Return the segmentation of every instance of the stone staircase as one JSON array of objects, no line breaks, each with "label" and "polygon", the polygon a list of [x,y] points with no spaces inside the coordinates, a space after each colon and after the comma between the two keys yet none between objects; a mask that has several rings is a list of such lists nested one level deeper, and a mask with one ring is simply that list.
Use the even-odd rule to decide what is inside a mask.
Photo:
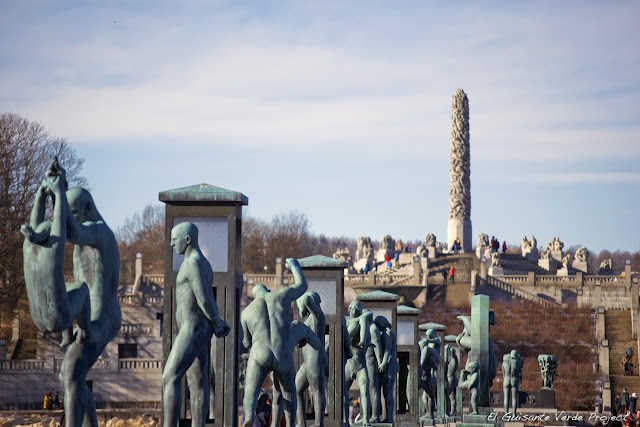
[{"label": "stone staircase", "polygon": [[21,359],[35,359],[37,356],[37,347],[38,349],[37,339],[25,339],[19,338],[14,349],[11,358],[12,360]]},{"label": "stone staircase", "polygon": [[[624,386],[630,394],[634,392],[640,393],[640,379],[638,366],[638,347],[637,342],[633,337],[631,321],[631,314],[630,310],[607,310],[605,313],[605,337],[609,343],[609,370],[611,387],[612,401],[621,391]],[[624,376],[624,369],[622,363],[622,359],[625,349],[631,347],[634,351],[632,362],[635,368],[633,376]]]},{"label": "stone staircase", "polygon": [[443,284],[443,277],[441,272],[445,269],[448,271],[453,266],[455,273],[455,283],[469,285],[471,281],[471,271],[475,269],[479,274],[480,270],[480,263],[475,254],[463,254],[441,255],[433,260],[429,260],[428,271],[428,284]]}]

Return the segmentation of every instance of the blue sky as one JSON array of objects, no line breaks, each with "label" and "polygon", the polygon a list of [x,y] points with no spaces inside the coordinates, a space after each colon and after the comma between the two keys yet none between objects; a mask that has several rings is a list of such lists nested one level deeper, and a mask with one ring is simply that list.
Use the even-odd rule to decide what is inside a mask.
[{"label": "blue sky", "polygon": [[489,2],[387,2],[75,1],[24,1],[0,2],[0,111],[18,113],[43,123],[53,135],[69,138],[86,162],[85,173],[102,214],[113,229],[147,203],[156,203],[160,191],[204,182],[245,193],[249,198],[248,214],[265,219],[280,211],[299,209],[309,217],[314,232],[335,235],[423,239],[429,232],[446,241],[451,97],[459,87],[470,96],[472,219],[474,241],[481,232],[515,243],[534,233],[542,246],[556,235],[568,246],[582,244],[595,251],[605,249],[640,250],[640,49],[640,5],[637,1]]}]

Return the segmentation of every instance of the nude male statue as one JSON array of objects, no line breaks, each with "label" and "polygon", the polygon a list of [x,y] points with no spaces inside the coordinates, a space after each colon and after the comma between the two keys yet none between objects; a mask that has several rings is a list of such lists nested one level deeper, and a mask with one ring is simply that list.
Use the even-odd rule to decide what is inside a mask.
[{"label": "nude male statue", "polygon": [[273,371],[274,395],[272,413],[272,426],[278,425],[284,408],[287,427],[293,426],[297,406],[295,387],[296,370],[293,355],[294,346],[300,342],[308,343],[316,349],[322,348],[319,338],[301,322],[293,322],[291,316],[291,304],[307,291],[307,283],[297,260],[290,258],[285,261],[285,267],[292,271],[294,278],[294,284],[272,293],[263,285],[259,284],[253,288],[252,295],[254,299],[241,314],[241,323],[243,331],[243,345],[250,349],[245,378],[245,394],[243,402],[245,418],[244,427],[253,426],[258,393],[269,371]]},{"label": "nude male statue", "polygon": [[[358,301],[353,301],[349,306],[349,316],[345,316],[345,320],[351,341],[351,348],[353,356],[348,360],[345,369],[345,383],[347,391],[356,379],[360,389],[361,413],[363,417],[363,425],[370,425],[369,417],[371,404],[370,395],[368,370],[366,360],[366,351],[369,346],[371,341],[370,332],[370,328],[373,316],[372,312],[368,310],[363,311],[362,304]],[[345,394],[345,406],[349,407],[348,394]]]},{"label": "nude male statue", "polygon": [[380,389],[381,383],[380,379],[379,368],[383,362],[383,353],[381,332],[373,320],[373,314],[370,310],[364,309],[363,314],[371,313],[371,321],[369,328],[370,343],[365,352],[366,368],[369,380],[369,393],[370,391],[371,412],[369,422],[374,423],[379,422],[382,415],[382,401]]},{"label": "nude male statue", "polygon": [[163,393],[164,427],[174,427],[178,425],[182,391],[181,379],[186,374],[191,397],[191,406],[192,426],[204,426],[207,419],[209,400],[209,354],[207,344],[211,339],[213,334],[220,338],[225,337],[230,331],[230,327],[219,315],[212,288],[213,272],[210,264],[201,251],[198,244],[198,229],[193,223],[185,222],[174,227],[171,232],[171,245],[177,254],[185,254],[176,279],[176,321],[179,331],[174,341],[163,371]]},{"label": "nude male statue", "polygon": [[384,316],[377,316],[375,319],[375,326],[380,330],[383,353],[382,361],[379,366],[378,371],[380,378],[381,389],[385,402],[385,417],[381,422],[389,423],[393,423],[395,403],[394,394],[397,375],[400,369],[397,357],[397,339],[390,323]]},{"label": "nude male statue", "polygon": [[458,389],[468,389],[470,392],[470,414],[474,415],[478,414],[478,398],[479,376],[479,372],[480,366],[478,362],[474,361],[467,363],[466,367],[461,372],[461,379],[458,385]]},{"label": "nude male statue", "polygon": [[[320,306],[321,298],[316,292],[308,291],[296,301],[301,318],[306,318],[305,323],[319,338],[322,347],[319,351],[308,345],[302,347],[303,362],[299,369],[295,379],[297,398],[298,402],[304,402],[304,392],[308,387],[313,405],[315,417],[314,427],[323,426],[326,403],[325,388],[325,372],[328,362],[328,356],[325,350],[325,331],[326,323],[325,316]],[[306,420],[305,407],[302,403],[297,406],[297,427],[306,427]]]},{"label": "nude male statue", "polygon": [[522,380],[522,374],[523,360],[520,356],[517,350],[512,350],[511,353],[505,354],[503,357],[502,372],[503,370],[503,385],[505,414],[509,411],[510,401],[513,408],[513,413],[515,416],[519,401],[518,399],[519,385]]}]

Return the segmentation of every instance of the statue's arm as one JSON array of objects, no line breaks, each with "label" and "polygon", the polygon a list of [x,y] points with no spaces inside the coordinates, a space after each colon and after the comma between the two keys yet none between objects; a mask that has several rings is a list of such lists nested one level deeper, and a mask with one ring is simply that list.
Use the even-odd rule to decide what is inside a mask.
[{"label": "statue's arm", "polygon": [[45,191],[47,184],[45,179],[38,188],[36,192],[34,203],[31,213],[30,221],[30,225],[34,230],[38,225],[44,221],[45,217],[46,198],[47,198]]},{"label": "statue's arm", "polygon": [[243,316],[241,316],[241,325],[243,333],[243,336],[242,343],[245,348],[250,348],[252,344],[252,337],[246,322],[246,319],[243,311]]},{"label": "statue's arm", "polygon": [[294,278],[294,284],[279,291],[285,294],[286,299],[292,301],[297,299],[303,295],[307,290],[308,287],[306,279],[303,274],[301,270],[300,266],[297,260],[289,257],[286,261],[285,266],[292,271]]},{"label": "statue's arm", "polygon": [[358,321],[360,329],[360,344],[359,342],[360,347],[365,348],[369,345],[371,339],[370,334],[370,327],[369,329],[370,323],[371,315],[367,315],[364,313],[360,316]]},{"label": "statue's arm", "polygon": [[393,346],[393,339],[391,335],[387,333],[383,333],[385,334],[381,334],[381,340],[382,344],[383,354],[382,360],[380,364],[380,372],[385,371],[387,367],[391,360],[391,350]]},{"label": "statue's arm", "polygon": [[212,296],[212,293],[210,289],[211,283],[206,283],[207,281],[197,262],[190,260],[185,260],[183,267],[187,269],[188,281],[190,284],[198,305],[205,316],[211,321],[214,326],[221,321],[216,303]]},{"label": "statue's arm", "polygon": [[383,363],[382,339],[380,331],[374,323],[370,327],[370,341],[374,349],[374,353],[378,367],[381,367]]},{"label": "statue's arm", "polygon": [[[67,208],[66,218],[67,216],[67,240],[74,244],[83,245],[87,245],[95,248],[98,246],[99,232],[97,228],[83,225],[77,222],[70,208]],[[64,203],[68,203],[65,196]]]}]

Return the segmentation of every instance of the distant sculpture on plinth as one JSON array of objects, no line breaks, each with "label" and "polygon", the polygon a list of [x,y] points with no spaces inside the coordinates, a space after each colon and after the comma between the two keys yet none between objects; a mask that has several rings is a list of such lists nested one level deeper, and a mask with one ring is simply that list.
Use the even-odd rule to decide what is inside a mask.
[{"label": "distant sculpture on plinth", "polygon": [[476,249],[476,255],[480,260],[484,257],[488,259],[490,258],[486,255],[491,253],[491,247],[489,243],[489,235],[482,233],[479,236],[479,240]]},{"label": "distant sculpture on plinth", "polygon": [[325,331],[326,323],[325,316],[320,306],[321,300],[319,294],[313,291],[308,291],[296,301],[301,319],[306,319],[304,323],[317,335],[321,345],[321,349],[316,349],[309,345],[302,347],[303,362],[298,371],[295,379],[297,398],[300,403],[297,408],[297,426],[307,427],[304,401],[304,393],[308,388],[311,401],[313,406],[315,419],[314,426],[323,426],[326,403],[325,386],[325,372],[328,362],[328,356],[325,350]]},{"label": "distant sculpture on plinth", "polygon": [[303,323],[291,320],[291,304],[307,291],[307,282],[296,259],[288,258],[284,264],[294,275],[294,284],[271,293],[263,284],[256,285],[252,292],[254,300],[241,313],[241,322],[243,333],[243,345],[250,349],[245,378],[245,394],[243,402],[245,419],[243,427],[249,427],[253,425],[258,394],[267,374],[271,371],[274,373],[272,418],[280,421],[283,409],[287,427],[292,427],[296,416],[297,400],[295,384],[296,370],[293,355],[294,347],[300,343],[307,343],[317,350],[322,348],[320,341],[313,331]]},{"label": "distant sculpture on plinth", "polygon": [[376,254],[376,262],[385,262],[387,256],[388,254],[389,259],[393,259],[395,254],[395,240],[389,235],[385,235],[381,240],[379,248]]},{"label": "distant sculpture on plinth", "polygon": [[395,393],[395,387],[397,375],[400,369],[397,357],[397,339],[395,333],[393,332],[391,323],[383,316],[377,316],[375,319],[375,324],[381,333],[381,340],[383,353],[382,362],[378,368],[378,372],[380,376],[381,394],[384,399],[385,407],[385,416],[381,422],[388,423],[394,423]]},{"label": "distant sculpture on plinth", "polygon": [[423,407],[426,412],[425,418],[433,420],[435,415],[437,396],[437,374],[440,361],[440,350],[441,342],[434,329],[427,329],[426,336],[419,341],[420,355],[420,370],[421,374],[419,378],[419,390],[422,390],[422,399]]},{"label": "distant sculpture on plinth", "polygon": [[538,266],[546,270],[551,274],[556,274],[558,265],[558,262],[553,258],[551,254],[551,250],[547,249],[540,252],[540,256],[538,260]]},{"label": "distant sculpture on plinth", "polygon": [[535,237],[536,236],[532,236],[531,240],[527,240],[527,236],[525,235],[522,240],[521,245],[521,253],[522,257],[526,258],[527,260],[535,262],[539,260],[539,255],[537,245],[537,241]]},{"label": "distant sculpture on plinth", "polygon": [[589,253],[586,247],[581,247],[576,250],[573,261],[572,266],[575,270],[581,271],[586,274],[588,273],[588,265],[587,261],[588,259]]},{"label": "distant sculpture on plinth", "polygon": [[512,350],[511,353],[508,353],[503,356],[502,370],[503,374],[503,393],[505,414],[509,411],[509,407],[512,406],[514,416],[519,405],[519,386],[522,380],[522,370],[524,361],[517,350]]},{"label": "distant sculpture on plinth", "polygon": [[554,389],[554,383],[557,372],[558,363],[557,356],[543,354],[538,356],[538,361],[541,369],[542,385],[542,389]]},{"label": "distant sculpture on plinth", "polygon": [[480,379],[480,364],[476,361],[470,361],[461,372],[461,377],[458,386],[459,389],[468,389],[470,392],[470,414],[474,415],[478,414],[479,391]]},{"label": "distant sculpture on plinth", "polygon": [[[36,193],[29,224],[22,226],[21,231],[26,236],[23,247],[25,281],[32,317],[38,329],[44,332],[62,332],[62,345],[66,350],[59,377],[64,390],[66,415],[65,422],[66,427],[78,427],[82,425],[98,426],[93,395],[86,384],[87,374],[106,346],[118,334],[121,324],[121,312],[117,297],[120,258],[117,243],[113,233],[101,216],[90,193],[86,190],[78,187],[67,190],[66,173],[55,157],[51,162],[43,180]],[[64,248],[67,241],[75,244],[73,257],[74,283],[65,283],[63,274]],[[51,221],[45,221],[46,200],[49,196],[53,202],[53,216]],[[77,327],[73,329],[73,322],[77,320]]]},{"label": "distant sculpture on plinth", "polygon": [[447,402],[447,407],[446,411],[449,416],[455,415],[456,407],[456,398],[458,382],[458,379],[456,375],[459,362],[455,349],[447,344],[445,347],[446,379],[445,388],[445,393],[448,399]]},{"label": "distant sculpture on plinth", "polygon": [[332,258],[341,260],[347,263],[348,267],[347,267],[350,271],[353,267],[353,264],[352,257],[348,248],[346,247],[345,247],[341,249],[338,249],[333,253]]},{"label": "distant sculpture on plinth", "polygon": [[568,255],[563,256],[562,261],[561,259],[562,267],[557,271],[557,275],[566,276],[570,275],[569,274],[569,266],[570,262],[571,254],[566,254]]},{"label": "distant sculpture on plinth", "polygon": [[471,252],[472,236],[470,213],[471,209],[470,174],[470,143],[469,120],[469,99],[463,90],[458,89],[452,98],[452,118],[450,167],[449,216],[447,238],[448,248],[452,247],[458,237],[461,241],[461,252]]},{"label": "distant sculpture on plinth", "polygon": [[374,266],[374,254],[372,242],[370,237],[365,236],[361,237],[358,237],[357,242],[356,257],[356,261],[354,267],[356,271],[364,271],[367,264],[369,265],[368,271],[372,270]]},{"label": "distant sculpture on plinth", "polygon": [[564,243],[560,241],[558,237],[554,237],[547,245],[547,249],[550,253],[550,257],[559,262],[562,262],[563,255],[563,251]]},{"label": "distant sculpture on plinth", "polygon": [[[370,328],[373,316],[372,312],[368,310],[363,311],[361,301],[353,301],[348,307],[349,315],[345,317],[346,326],[349,334],[351,347],[352,357],[346,362],[345,371],[345,386],[347,391],[356,379],[360,390],[361,410],[363,421],[363,425],[370,425],[369,419],[371,411],[371,405],[368,369],[366,359],[366,350],[371,344]],[[344,397],[345,401],[345,407],[349,406],[348,392]]]},{"label": "distant sculpture on plinth", "polygon": [[176,279],[176,323],[179,330],[172,346],[163,371],[163,395],[164,427],[177,427],[179,422],[182,393],[182,377],[186,374],[190,394],[192,426],[205,426],[209,406],[209,352],[206,345],[211,339],[213,334],[220,338],[227,336],[230,331],[229,325],[220,318],[212,287],[213,281],[213,269],[201,251],[198,242],[198,229],[193,223],[186,222],[176,225],[171,232],[171,245],[177,254],[185,255]]},{"label": "distant sculpture on plinth", "polygon": [[492,252],[491,257],[491,264],[488,271],[488,274],[492,276],[497,275],[502,275],[504,274],[504,270],[501,263],[500,256],[499,252]]},{"label": "distant sculpture on plinth", "polygon": [[602,261],[600,265],[598,274],[601,275],[612,275],[613,273],[612,263],[612,259],[610,258]]}]

